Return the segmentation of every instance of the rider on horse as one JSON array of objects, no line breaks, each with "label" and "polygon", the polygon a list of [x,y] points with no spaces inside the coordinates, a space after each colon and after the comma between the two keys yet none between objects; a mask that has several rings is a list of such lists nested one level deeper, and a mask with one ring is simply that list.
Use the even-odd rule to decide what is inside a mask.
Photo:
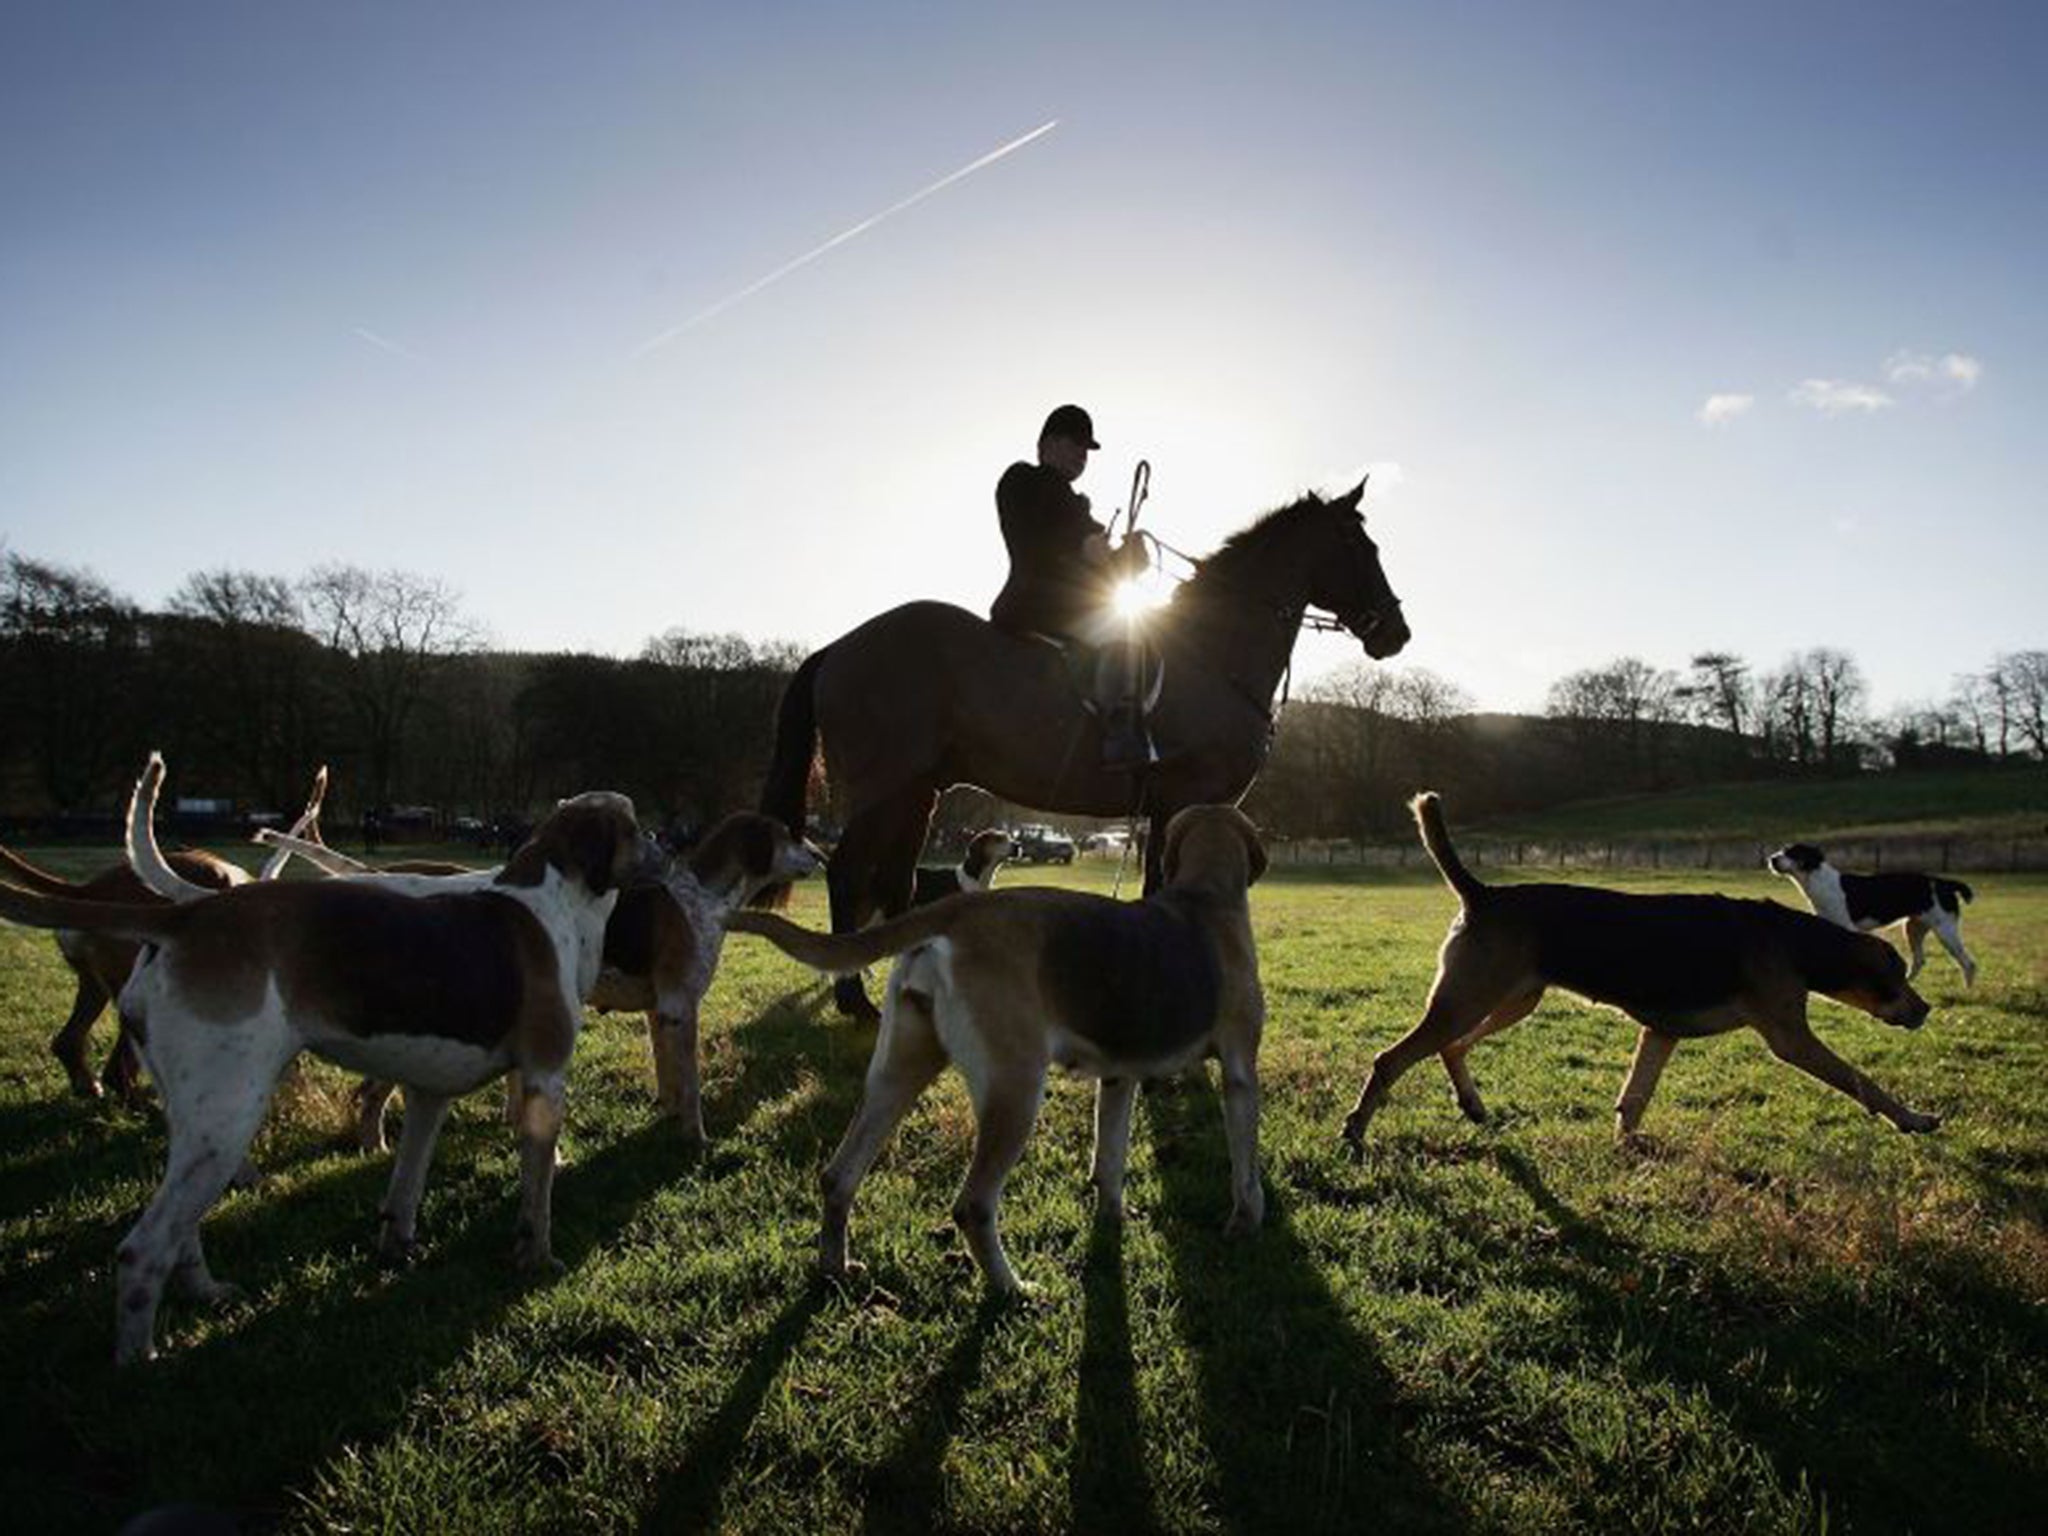
[{"label": "rider on horse", "polygon": [[1144,548],[1133,538],[1112,550],[1105,527],[1091,516],[1089,499],[1072,488],[1085,469],[1090,451],[1099,448],[1087,411],[1068,403],[1050,412],[1039,434],[1036,463],[1016,462],[1005,471],[995,491],[999,518],[1012,569],[992,607],[991,620],[998,628],[1084,646],[1094,654],[1093,697],[1103,721],[1103,766],[1132,771],[1150,761],[1150,750],[1140,720],[1130,643],[1114,631],[1109,607],[1116,584],[1144,567]]}]

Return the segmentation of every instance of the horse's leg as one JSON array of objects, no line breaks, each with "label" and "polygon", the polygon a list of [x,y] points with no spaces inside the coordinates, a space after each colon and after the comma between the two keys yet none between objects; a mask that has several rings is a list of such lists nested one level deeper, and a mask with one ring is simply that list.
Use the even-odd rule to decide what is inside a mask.
[{"label": "horse's leg", "polygon": [[[854,932],[877,916],[888,918],[909,909],[917,860],[923,847],[937,799],[936,791],[926,785],[915,785],[851,820],[827,872],[833,932]],[[834,985],[835,1004],[844,1016],[872,1020],[880,1016],[858,975],[838,978]]]},{"label": "horse's leg", "polygon": [[938,801],[937,790],[919,785],[892,801],[888,837],[875,867],[872,894],[875,908],[884,919],[902,914],[912,906],[915,887],[915,871],[929,833],[930,823]]},{"label": "horse's leg", "polygon": [[1166,828],[1176,807],[1155,809],[1150,815],[1145,838],[1143,895],[1150,897],[1164,884],[1163,862]]},{"label": "horse's leg", "polygon": [[[827,881],[831,927],[835,934],[852,933],[861,928],[874,916],[878,866],[886,848],[891,806],[886,804],[852,815],[827,864]],[[840,1015],[868,1022],[879,1018],[879,1011],[867,994],[862,978],[858,974],[839,977],[834,982],[834,1001]]]}]

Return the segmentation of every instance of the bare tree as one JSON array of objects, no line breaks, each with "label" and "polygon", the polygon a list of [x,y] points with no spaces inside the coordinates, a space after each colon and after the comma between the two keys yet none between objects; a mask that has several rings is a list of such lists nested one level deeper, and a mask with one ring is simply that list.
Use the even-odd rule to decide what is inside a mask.
[{"label": "bare tree", "polygon": [[2022,735],[2038,757],[2048,758],[2048,651],[2030,650],[1998,655],[1989,675],[1997,679],[1996,690],[2001,706],[2001,754],[2006,750],[2005,722]]},{"label": "bare tree", "polygon": [[396,570],[374,572],[345,564],[317,566],[298,588],[314,633],[328,646],[338,664],[340,690],[355,720],[366,759],[365,805],[387,806],[396,782],[407,724],[424,696],[428,679],[439,659],[468,650],[478,643],[478,630],[461,614],[458,594],[439,580]]},{"label": "bare tree", "polygon": [[1861,709],[1868,692],[1859,664],[1848,653],[1828,647],[1817,647],[1807,651],[1801,661],[1811,681],[1814,725],[1820,761],[1825,768],[1838,767],[1844,751],[1859,731]]}]

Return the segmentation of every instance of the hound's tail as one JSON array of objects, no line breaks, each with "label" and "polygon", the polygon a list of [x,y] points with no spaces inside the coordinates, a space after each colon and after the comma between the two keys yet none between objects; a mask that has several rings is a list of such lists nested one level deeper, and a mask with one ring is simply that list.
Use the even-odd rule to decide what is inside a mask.
[{"label": "hound's tail", "polygon": [[150,904],[114,903],[40,894],[0,883],[0,918],[33,927],[109,933],[134,942],[161,944],[181,927],[183,908]]},{"label": "hound's tail", "polygon": [[126,855],[135,874],[150,891],[170,901],[182,904],[198,900],[212,893],[209,889],[187,880],[169,865],[156,841],[153,823],[155,806],[165,773],[164,761],[159,753],[153,752],[130,796],[126,838]]},{"label": "hound's tail", "polygon": [[1961,904],[1974,901],[1974,894],[1971,888],[1963,881],[1939,877],[1935,882],[1938,891],[1951,892],[1960,899]]},{"label": "hound's tail", "polygon": [[47,896],[74,896],[79,888],[76,884],[36,867],[4,847],[0,847],[0,883],[4,883]]},{"label": "hound's tail", "polygon": [[728,919],[727,930],[765,937],[793,958],[822,971],[842,975],[856,972],[876,961],[945,934],[961,911],[976,900],[993,899],[970,895],[950,897],[853,934],[836,935],[805,929],[774,915],[745,911],[736,912]]},{"label": "hound's tail", "polygon": [[1462,862],[1451,843],[1440,806],[1440,797],[1434,792],[1422,792],[1409,803],[1424,845],[1445,880],[1459,897],[1462,904],[1469,906],[1484,898],[1489,888],[1472,875]]}]

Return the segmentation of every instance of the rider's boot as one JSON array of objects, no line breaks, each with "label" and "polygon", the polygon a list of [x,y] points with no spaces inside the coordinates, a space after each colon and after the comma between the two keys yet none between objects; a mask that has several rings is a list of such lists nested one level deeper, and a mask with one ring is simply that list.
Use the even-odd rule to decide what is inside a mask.
[{"label": "rider's boot", "polygon": [[1102,751],[1101,766],[1108,772],[1135,772],[1156,761],[1156,755],[1140,722],[1136,708],[1126,701],[1120,701],[1103,711]]}]

